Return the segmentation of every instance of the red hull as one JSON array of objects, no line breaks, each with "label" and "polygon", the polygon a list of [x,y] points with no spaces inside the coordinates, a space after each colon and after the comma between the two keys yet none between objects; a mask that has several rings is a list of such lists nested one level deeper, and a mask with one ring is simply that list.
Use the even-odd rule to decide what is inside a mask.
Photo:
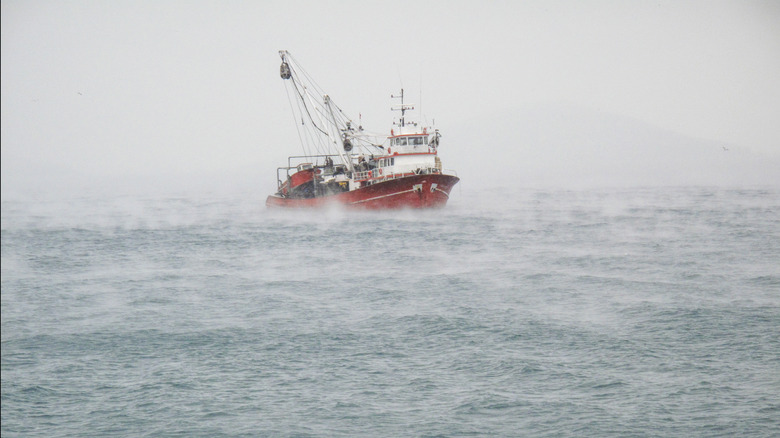
[{"label": "red hull", "polygon": [[329,196],[314,198],[285,198],[274,195],[269,196],[266,201],[267,207],[289,207],[294,208],[317,207],[333,204],[354,208],[371,209],[420,208],[435,208],[445,206],[449,198],[449,194],[452,188],[460,179],[454,176],[439,174],[430,174],[426,175],[415,175],[389,180],[362,188]]}]

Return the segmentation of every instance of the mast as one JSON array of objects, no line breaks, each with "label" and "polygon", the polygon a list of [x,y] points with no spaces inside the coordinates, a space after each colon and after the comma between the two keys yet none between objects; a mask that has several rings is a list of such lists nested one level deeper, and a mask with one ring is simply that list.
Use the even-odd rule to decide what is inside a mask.
[{"label": "mast", "polygon": [[[315,98],[310,89],[320,92],[319,88],[305,71],[296,64],[287,50],[280,50],[279,54],[282,60],[280,68],[280,75],[283,80],[288,80],[292,83],[298,105],[298,111],[301,118],[301,124],[305,125],[304,118],[308,119],[311,126],[318,132],[311,132],[311,138],[319,136],[320,141],[327,136],[327,149],[334,149],[342,161],[350,171],[354,170],[350,152],[353,146],[347,137],[351,130],[348,120],[344,129],[344,121],[340,122],[336,114],[342,112],[327,94],[322,93],[321,98]],[[294,117],[299,116],[293,108]]]},{"label": "mast", "polygon": [[408,110],[413,110],[414,108],[413,104],[409,104],[405,105],[404,102],[404,89],[402,88],[399,95],[391,95],[391,98],[400,98],[402,104],[398,105],[393,105],[391,108],[392,111],[401,111],[400,127],[405,127],[405,112]]},{"label": "mast", "polygon": [[[365,132],[362,127],[362,121],[357,127],[353,127],[352,119],[345,114],[327,93],[322,90],[313,79],[286,50],[280,50],[279,54],[281,58],[280,75],[282,79],[289,82],[286,87],[291,108],[305,156],[315,158],[316,153],[338,156],[349,174],[353,174],[356,168],[353,158],[358,152],[373,148],[377,151],[384,150],[382,140],[376,141],[385,135]],[[401,90],[402,105],[398,108],[402,113],[414,107],[403,103],[403,90]],[[402,124],[406,123],[402,117]]]}]

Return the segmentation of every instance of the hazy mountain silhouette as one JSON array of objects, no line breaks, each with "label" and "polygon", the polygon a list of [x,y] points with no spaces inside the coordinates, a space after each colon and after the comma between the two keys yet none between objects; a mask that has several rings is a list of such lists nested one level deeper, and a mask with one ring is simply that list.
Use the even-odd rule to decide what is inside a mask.
[{"label": "hazy mountain silhouette", "polygon": [[693,138],[667,131],[633,119],[579,108],[546,106],[529,109],[520,109],[489,118],[471,120],[448,128],[443,156],[449,161],[457,162],[461,167],[458,171],[462,177],[475,178],[486,182],[492,179],[501,184],[572,186],[625,186],[692,185],[747,186],[780,184],[780,158],[754,152],[749,147]]}]

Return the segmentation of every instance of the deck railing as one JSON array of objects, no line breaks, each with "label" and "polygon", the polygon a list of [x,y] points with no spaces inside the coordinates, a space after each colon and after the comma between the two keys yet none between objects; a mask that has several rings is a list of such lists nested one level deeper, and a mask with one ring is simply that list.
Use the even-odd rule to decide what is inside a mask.
[{"label": "deck railing", "polygon": [[[435,167],[430,168],[420,169],[416,171],[398,172],[388,172],[386,168],[377,168],[366,171],[362,171],[353,173],[353,179],[356,181],[362,181],[371,180],[374,182],[389,180],[418,174],[441,174],[446,173]],[[447,171],[448,174],[451,171]]]},{"label": "deck railing", "polygon": [[[418,169],[417,171],[399,172],[386,172],[387,168],[379,168],[353,172],[352,177],[354,181],[369,181],[372,183],[383,181],[419,174],[453,174],[457,176],[455,171],[448,169],[442,169],[439,167],[433,167],[422,169]],[[287,172],[287,178],[289,178],[289,171],[297,169],[294,165],[289,167],[282,167],[277,169],[278,173],[285,171]],[[279,186],[281,189],[283,179],[279,178]],[[292,158],[303,158],[301,157],[289,157]]]}]

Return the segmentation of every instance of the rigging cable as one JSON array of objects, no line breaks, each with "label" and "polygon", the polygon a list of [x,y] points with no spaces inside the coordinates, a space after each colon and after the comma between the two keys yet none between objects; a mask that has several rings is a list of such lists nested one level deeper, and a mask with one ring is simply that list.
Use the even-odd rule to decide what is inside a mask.
[{"label": "rigging cable", "polygon": [[[285,89],[287,96],[288,100],[294,120],[298,119],[294,106],[293,108],[291,97],[290,99],[289,87],[285,83]],[[295,123],[296,129],[299,139],[304,154],[306,154],[306,149],[305,144],[301,135],[300,129],[296,121]],[[304,120],[301,118],[302,122]]]},{"label": "rigging cable", "polygon": [[[304,94],[308,95],[308,92],[306,91],[301,91],[301,86],[306,90],[306,87],[300,79],[300,76],[297,71],[298,65],[295,69],[291,67],[290,69],[294,77],[292,81],[296,94],[298,107],[301,117],[302,125],[306,125],[303,115],[305,113],[310,122],[312,128],[306,129],[309,142],[306,142],[318,153],[322,154],[323,150],[321,146],[324,146],[322,137],[314,135],[313,128],[326,135],[327,134],[316,122],[313,118]],[[314,150],[308,150],[304,149],[304,154],[308,156],[314,155]],[[314,110],[319,111],[315,105]],[[311,102],[312,106],[316,103]]]},{"label": "rigging cable", "polygon": [[297,81],[293,80],[293,85],[294,85],[299,98],[303,105],[306,110],[306,112],[314,127],[321,131],[322,133],[327,135],[327,134],[323,129],[318,126],[312,117],[307,105],[306,104],[305,99],[303,95],[300,90],[299,90]]}]

